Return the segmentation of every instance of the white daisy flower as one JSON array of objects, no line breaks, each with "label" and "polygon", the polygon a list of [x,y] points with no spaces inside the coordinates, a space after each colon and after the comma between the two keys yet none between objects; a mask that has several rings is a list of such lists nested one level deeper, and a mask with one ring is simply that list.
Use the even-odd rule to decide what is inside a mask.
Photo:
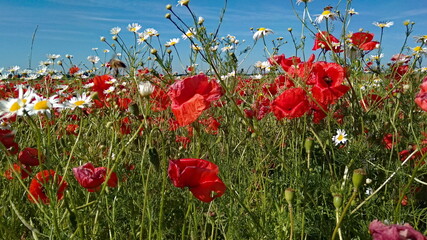
[{"label": "white daisy flower", "polygon": [[269,35],[274,33],[271,29],[265,28],[258,28],[256,32],[254,33],[253,38],[255,40],[257,40],[264,37],[264,36]]},{"label": "white daisy flower", "polygon": [[178,38],[175,38],[171,39],[167,42],[165,46],[173,46],[179,43],[180,39]]},{"label": "white daisy flower", "polygon": [[196,32],[195,28],[193,28],[191,27],[186,33],[182,35],[182,37],[184,40],[190,38],[194,38],[194,36]]},{"label": "white daisy flower", "polygon": [[101,59],[97,56],[89,56],[88,55],[87,60],[93,63],[94,64],[95,64]]},{"label": "white daisy flower", "polygon": [[90,94],[89,96],[85,93],[81,94],[77,94],[77,96],[72,98],[64,104],[66,109],[67,108],[74,110],[76,108],[81,108],[90,107],[92,103],[92,100]]},{"label": "white daisy flower", "polygon": [[121,28],[117,26],[118,27],[113,27],[110,31],[110,32],[112,35],[116,35],[120,33],[121,29]]},{"label": "white daisy flower", "polygon": [[135,32],[135,33],[139,30],[141,29],[141,25],[140,25],[137,23],[131,23],[133,24],[129,24],[127,28],[129,30],[127,31],[134,32]]},{"label": "white daisy flower", "polygon": [[60,109],[65,108],[63,104],[59,103],[59,99],[57,95],[54,95],[48,98],[45,98],[41,96],[35,95],[35,100],[33,100],[30,104],[26,105],[26,111],[27,109],[29,115],[34,115],[39,113],[43,113],[49,116],[51,115],[51,111],[55,109]]},{"label": "white daisy flower", "polygon": [[394,25],[394,22],[390,21],[385,21],[381,22],[374,22],[373,25],[374,25],[381,28],[388,27],[388,28]]},{"label": "white daisy flower", "polygon": [[102,92],[105,94],[109,94],[113,92],[114,92],[115,88],[114,86],[110,86],[110,87]]},{"label": "white daisy flower", "polygon": [[337,134],[334,136],[333,136],[332,140],[334,141],[336,146],[340,144],[344,144],[349,140],[345,137],[347,137],[347,135],[345,131],[346,130],[338,129],[337,130]]},{"label": "white daisy flower", "polygon": [[328,19],[335,20],[335,18],[337,15],[336,13],[332,12],[328,9],[324,10],[321,14],[317,16],[314,22],[318,23],[318,24],[322,22],[324,19]]}]

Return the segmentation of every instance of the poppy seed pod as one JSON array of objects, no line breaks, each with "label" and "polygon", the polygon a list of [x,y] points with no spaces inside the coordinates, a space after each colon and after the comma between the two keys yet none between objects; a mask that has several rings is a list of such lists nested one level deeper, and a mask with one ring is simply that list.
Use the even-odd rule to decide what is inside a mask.
[{"label": "poppy seed pod", "polygon": [[337,194],[333,195],[333,203],[336,209],[339,209],[342,205],[343,199],[341,194]]},{"label": "poppy seed pod", "polygon": [[295,190],[292,188],[287,188],[285,191],[285,199],[289,205],[290,204],[291,204],[293,200],[294,196],[294,194]]},{"label": "poppy seed pod", "polygon": [[313,138],[309,137],[305,139],[304,146],[307,154],[309,154],[311,151],[313,143]]},{"label": "poppy seed pod", "polygon": [[353,185],[356,191],[359,188],[363,182],[364,178],[366,175],[366,171],[364,169],[360,168],[355,170],[354,170],[352,178]]}]

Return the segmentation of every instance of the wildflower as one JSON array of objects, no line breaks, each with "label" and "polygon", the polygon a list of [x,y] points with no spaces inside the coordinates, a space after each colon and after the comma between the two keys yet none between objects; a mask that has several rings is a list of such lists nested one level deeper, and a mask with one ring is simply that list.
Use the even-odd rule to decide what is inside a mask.
[{"label": "wildflower", "polygon": [[14,66],[10,68],[9,67],[9,72],[12,73],[18,72],[17,71],[21,68],[18,66]]},{"label": "wildflower", "polygon": [[344,68],[340,65],[335,63],[317,62],[313,66],[312,79],[315,83],[312,89],[312,94],[315,99],[320,103],[325,104],[335,104],[336,100],[343,96],[350,88],[342,84],[344,80],[345,76],[345,72]]},{"label": "wildflower", "polygon": [[414,37],[417,42],[423,43],[427,44],[427,35],[422,35],[424,36],[416,36]]},{"label": "wildflower", "polygon": [[347,137],[347,133],[346,135],[345,130],[339,129],[337,129],[337,135],[335,135],[332,139],[335,143],[336,146],[340,144],[344,144],[349,140],[345,137]]},{"label": "wildflower", "polygon": [[110,87],[102,92],[105,94],[109,94],[113,92],[114,92],[115,88],[114,86],[110,86]]},{"label": "wildflower", "polygon": [[49,54],[48,53],[47,58],[53,61],[60,57],[60,55],[58,54]]},{"label": "wildflower", "polygon": [[198,25],[202,25],[204,23],[205,19],[203,17],[199,16],[198,21]]},{"label": "wildflower", "polygon": [[110,31],[111,34],[114,35],[118,35],[120,33],[121,29],[121,28],[117,26],[118,27],[113,27]]},{"label": "wildflower", "polygon": [[285,118],[291,119],[301,117],[309,111],[309,103],[308,98],[305,91],[301,88],[291,88],[286,90],[280,95],[272,102],[271,107],[272,111],[278,120]]},{"label": "wildflower", "polygon": [[396,239],[410,239],[423,240],[427,239],[423,234],[417,231],[412,227],[408,224],[401,225],[395,224],[390,225],[386,225],[378,220],[373,220],[369,225],[369,231],[372,236],[373,239],[391,239],[389,240]]},{"label": "wildflower", "polygon": [[317,16],[314,22],[318,23],[318,24],[322,22],[324,19],[328,19],[335,20],[335,17],[338,15],[335,13],[330,11],[331,8],[329,7],[327,7],[321,14]]},{"label": "wildflower", "polygon": [[194,38],[195,32],[196,32],[195,28],[190,27],[188,31],[184,34],[183,33],[182,37],[184,40],[190,38]]},{"label": "wildflower", "polygon": [[145,81],[138,84],[138,91],[141,96],[144,97],[151,95],[154,91],[155,87],[148,81]]},{"label": "wildflower", "polygon": [[50,200],[47,194],[46,188],[48,184],[53,181],[56,186],[57,190],[56,192],[57,200],[61,200],[63,198],[63,194],[65,190],[68,186],[67,182],[59,175],[53,170],[43,170],[35,175],[30,184],[29,189],[28,199],[33,203],[40,202],[47,204],[51,201]]},{"label": "wildflower", "polygon": [[188,5],[190,1],[191,0],[179,0],[177,6],[180,6],[178,5],[183,6],[188,6]]},{"label": "wildflower", "polygon": [[101,36],[100,39],[101,42],[105,42],[106,40],[107,39],[103,36]]},{"label": "wildflower", "polygon": [[211,162],[201,159],[178,159],[176,160],[169,160],[168,175],[175,186],[181,188],[188,187],[189,189],[196,198],[204,202],[209,202],[223,195],[226,190],[226,186],[218,176],[219,170],[218,166]]},{"label": "wildflower", "polygon": [[353,9],[355,8],[351,8],[348,10],[348,14],[350,14],[350,16],[356,15],[360,14]]},{"label": "wildflower", "polygon": [[313,1],[311,0],[297,0],[296,3],[298,5],[302,3],[308,3]]},{"label": "wildflower", "polygon": [[374,60],[378,60],[384,57],[384,54],[382,53],[379,55],[371,55],[371,59]]},{"label": "wildflower", "polygon": [[17,115],[17,116],[21,116],[24,115],[24,103],[21,99],[17,98],[10,98],[6,100],[0,100],[0,118],[8,118]]},{"label": "wildflower", "polygon": [[146,34],[142,33],[138,33],[138,38],[137,40],[138,44],[141,44],[145,42],[150,36]]},{"label": "wildflower", "polygon": [[229,51],[235,48],[232,46],[226,46],[220,49],[222,50],[220,51],[224,52]]},{"label": "wildflower", "polygon": [[386,21],[382,22],[373,22],[373,26],[374,25],[381,28],[387,27],[388,28],[392,26],[393,24],[394,26],[394,22],[390,21]]},{"label": "wildflower", "polygon": [[50,116],[51,112],[51,110],[56,109],[60,109],[64,107],[63,105],[59,103],[59,99],[57,95],[54,95],[48,98],[44,98],[40,96],[36,95],[35,96],[35,100],[29,104],[26,108],[28,111],[28,115],[32,115],[40,113],[44,113]]},{"label": "wildflower", "polygon": [[40,159],[39,156],[39,151],[35,148],[26,148],[19,152],[18,156],[18,160],[23,164],[29,166],[37,166],[44,161],[44,159],[43,155],[40,154]]},{"label": "wildflower", "polygon": [[[107,168],[103,167],[99,167],[95,168],[92,163],[89,162],[79,167],[73,169],[73,173],[76,179],[81,186],[85,188],[90,192],[99,191],[102,183],[104,183],[108,175]],[[116,187],[118,180],[116,173],[112,172],[109,179],[107,181],[107,185],[110,187]]]},{"label": "wildflower", "polygon": [[221,86],[215,81],[209,81],[207,76],[203,74],[200,74],[195,76],[186,78],[182,80],[177,81],[169,87],[168,95],[172,102],[171,108],[173,113],[177,119],[180,126],[185,126],[195,121],[204,111],[210,107],[210,103],[219,99],[222,94]]},{"label": "wildflower", "polygon": [[420,46],[415,46],[417,47],[411,48],[415,54],[425,53],[427,52],[427,48],[424,48]]},{"label": "wildflower", "polygon": [[339,40],[331,34],[325,31],[323,31],[317,33],[316,32],[314,45],[312,50],[323,49],[326,51],[332,50],[335,52],[341,52],[341,45]]},{"label": "wildflower", "polygon": [[178,38],[174,38],[172,39],[171,39],[167,42],[165,46],[169,46],[167,47],[172,46],[173,46],[179,43],[180,39]]},{"label": "wildflower", "polygon": [[133,24],[129,24],[127,28],[128,30],[128,31],[136,33],[137,31],[141,29],[141,26],[137,23],[131,23]]},{"label": "wildflower", "polygon": [[83,108],[91,106],[92,102],[91,96],[89,96],[85,93],[81,94],[79,94],[75,97],[73,97],[68,101],[64,103],[65,107],[73,110],[76,108]]},{"label": "wildflower", "polygon": [[64,56],[69,59],[73,58],[73,55],[67,54]]},{"label": "wildflower", "polygon": [[391,61],[392,61],[399,64],[400,63],[408,63],[410,60],[411,58],[412,57],[404,54],[396,54],[392,56]]},{"label": "wildflower", "polygon": [[11,180],[13,179],[15,175],[13,172],[17,173],[15,174],[22,177],[20,178],[23,179],[27,178],[32,171],[31,167],[26,165],[19,164],[15,164],[15,162],[9,169],[5,171],[3,175],[6,179]]},{"label": "wildflower", "polygon": [[191,47],[193,50],[197,51],[201,51],[202,49],[202,47],[201,47],[196,44],[192,44]]},{"label": "wildflower", "polygon": [[254,40],[258,40],[258,39],[262,38],[267,35],[273,34],[273,31],[271,29],[265,28],[258,28],[256,32],[254,33],[253,38]]},{"label": "wildflower", "polygon": [[362,50],[369,51],[374,49],[378,47],[379,46],[379,42],[375,41],[372,41],[374,34],[370,33],[362,32],[352,33],[349,40],[353,45],[354,46]]},{"label": "wildflower", "polygon": [[97,56],[89,56],[88,55],[87,60],[93,63],[94,64],[95,64],[101,59]]},{"label": "wildflower", "polygon": [[159,35],[158,31],[153,28],[147,28],[144,32],[144,34],[150,37]]}]

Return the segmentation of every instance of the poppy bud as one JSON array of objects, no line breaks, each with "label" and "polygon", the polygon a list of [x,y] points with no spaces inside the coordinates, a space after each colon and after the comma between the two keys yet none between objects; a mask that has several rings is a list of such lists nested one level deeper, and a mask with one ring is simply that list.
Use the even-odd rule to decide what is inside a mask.
[{"label": "poppy bud", "polygon": [[134,115],[135,116],[139,116],[139,109],[137,104],[135,103],[134,103],[130,105],[129,108],[130,113]]},{"label": "poppy bud", "polygon": [[307,154],[308,154],[312,151],[311,150],[313,143],[313,138],[309,137],[305,139],[304,146]]},{"label": "poppy bud", "polygon": [[290,204],[291,204],[293,200],[295,190],[291,188],[287,188],[285,191],[285,199],[289,205]]},{"label": "poppy bud", "polygon": [[333,197],[333,203],[336,209],[339,209],[341,207],[343,200],[342,195],[340,194],[335,194]]},{"label": "poppy bud", "polygon": [[352,178],[353,185],[356,190],[360,187],[363,182],[364,178],[366,175],[366,171],[364,169],[360,168],[355,170],[354,170]]},{"label": "poppy bud", "polygon": [[153,164],[157,171],[160,169],[160,162],[157,150],[155,149],[157,148],[150,148],[149,151],[149,159],[152,164]]}]

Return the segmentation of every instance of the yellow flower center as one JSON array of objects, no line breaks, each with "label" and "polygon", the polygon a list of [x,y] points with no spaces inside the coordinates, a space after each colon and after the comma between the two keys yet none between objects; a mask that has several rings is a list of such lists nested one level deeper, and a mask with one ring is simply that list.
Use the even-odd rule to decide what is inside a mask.
[{"label": "yellow flower center", "polygon": [[44,110],[49,109],[48,105],[48,101],[46,100],[42,100],[44,101],[37,102],[34,106],[34,110]]},{"label": "yellow flower center", "polygon": [[84,104],[86,102],[82,100],[79,101],[77,101],[73,104],[76,106],[80,106]]},{"label": "yellow flower center", "polygon": [[419,52],[423,49],[419,46],[418,46],[412,49],[414,50],[412,51]]},{"label": "yellow flower center", "polygon": [[339,135],[337,138],[338,141],[342,141],[344,138],[344,136],[343,135]]},{"label": "yellow flower center", "polygon": [[9,112],[14,112],[19,110],[21,107],[18,103],[19,102],[14,102],[16,103],[13,103],[9,110],[11,111]]},{"label": "yellow flower center", "polygon": [[267,29],[265,28],[258,28],[258,31],[265,31]]},{"label": "yellow flower center", "polygon": [[323,11],[321,15],[326,16],[328,16],[332,13],[328,10],[324,10],[326,11]]}]

